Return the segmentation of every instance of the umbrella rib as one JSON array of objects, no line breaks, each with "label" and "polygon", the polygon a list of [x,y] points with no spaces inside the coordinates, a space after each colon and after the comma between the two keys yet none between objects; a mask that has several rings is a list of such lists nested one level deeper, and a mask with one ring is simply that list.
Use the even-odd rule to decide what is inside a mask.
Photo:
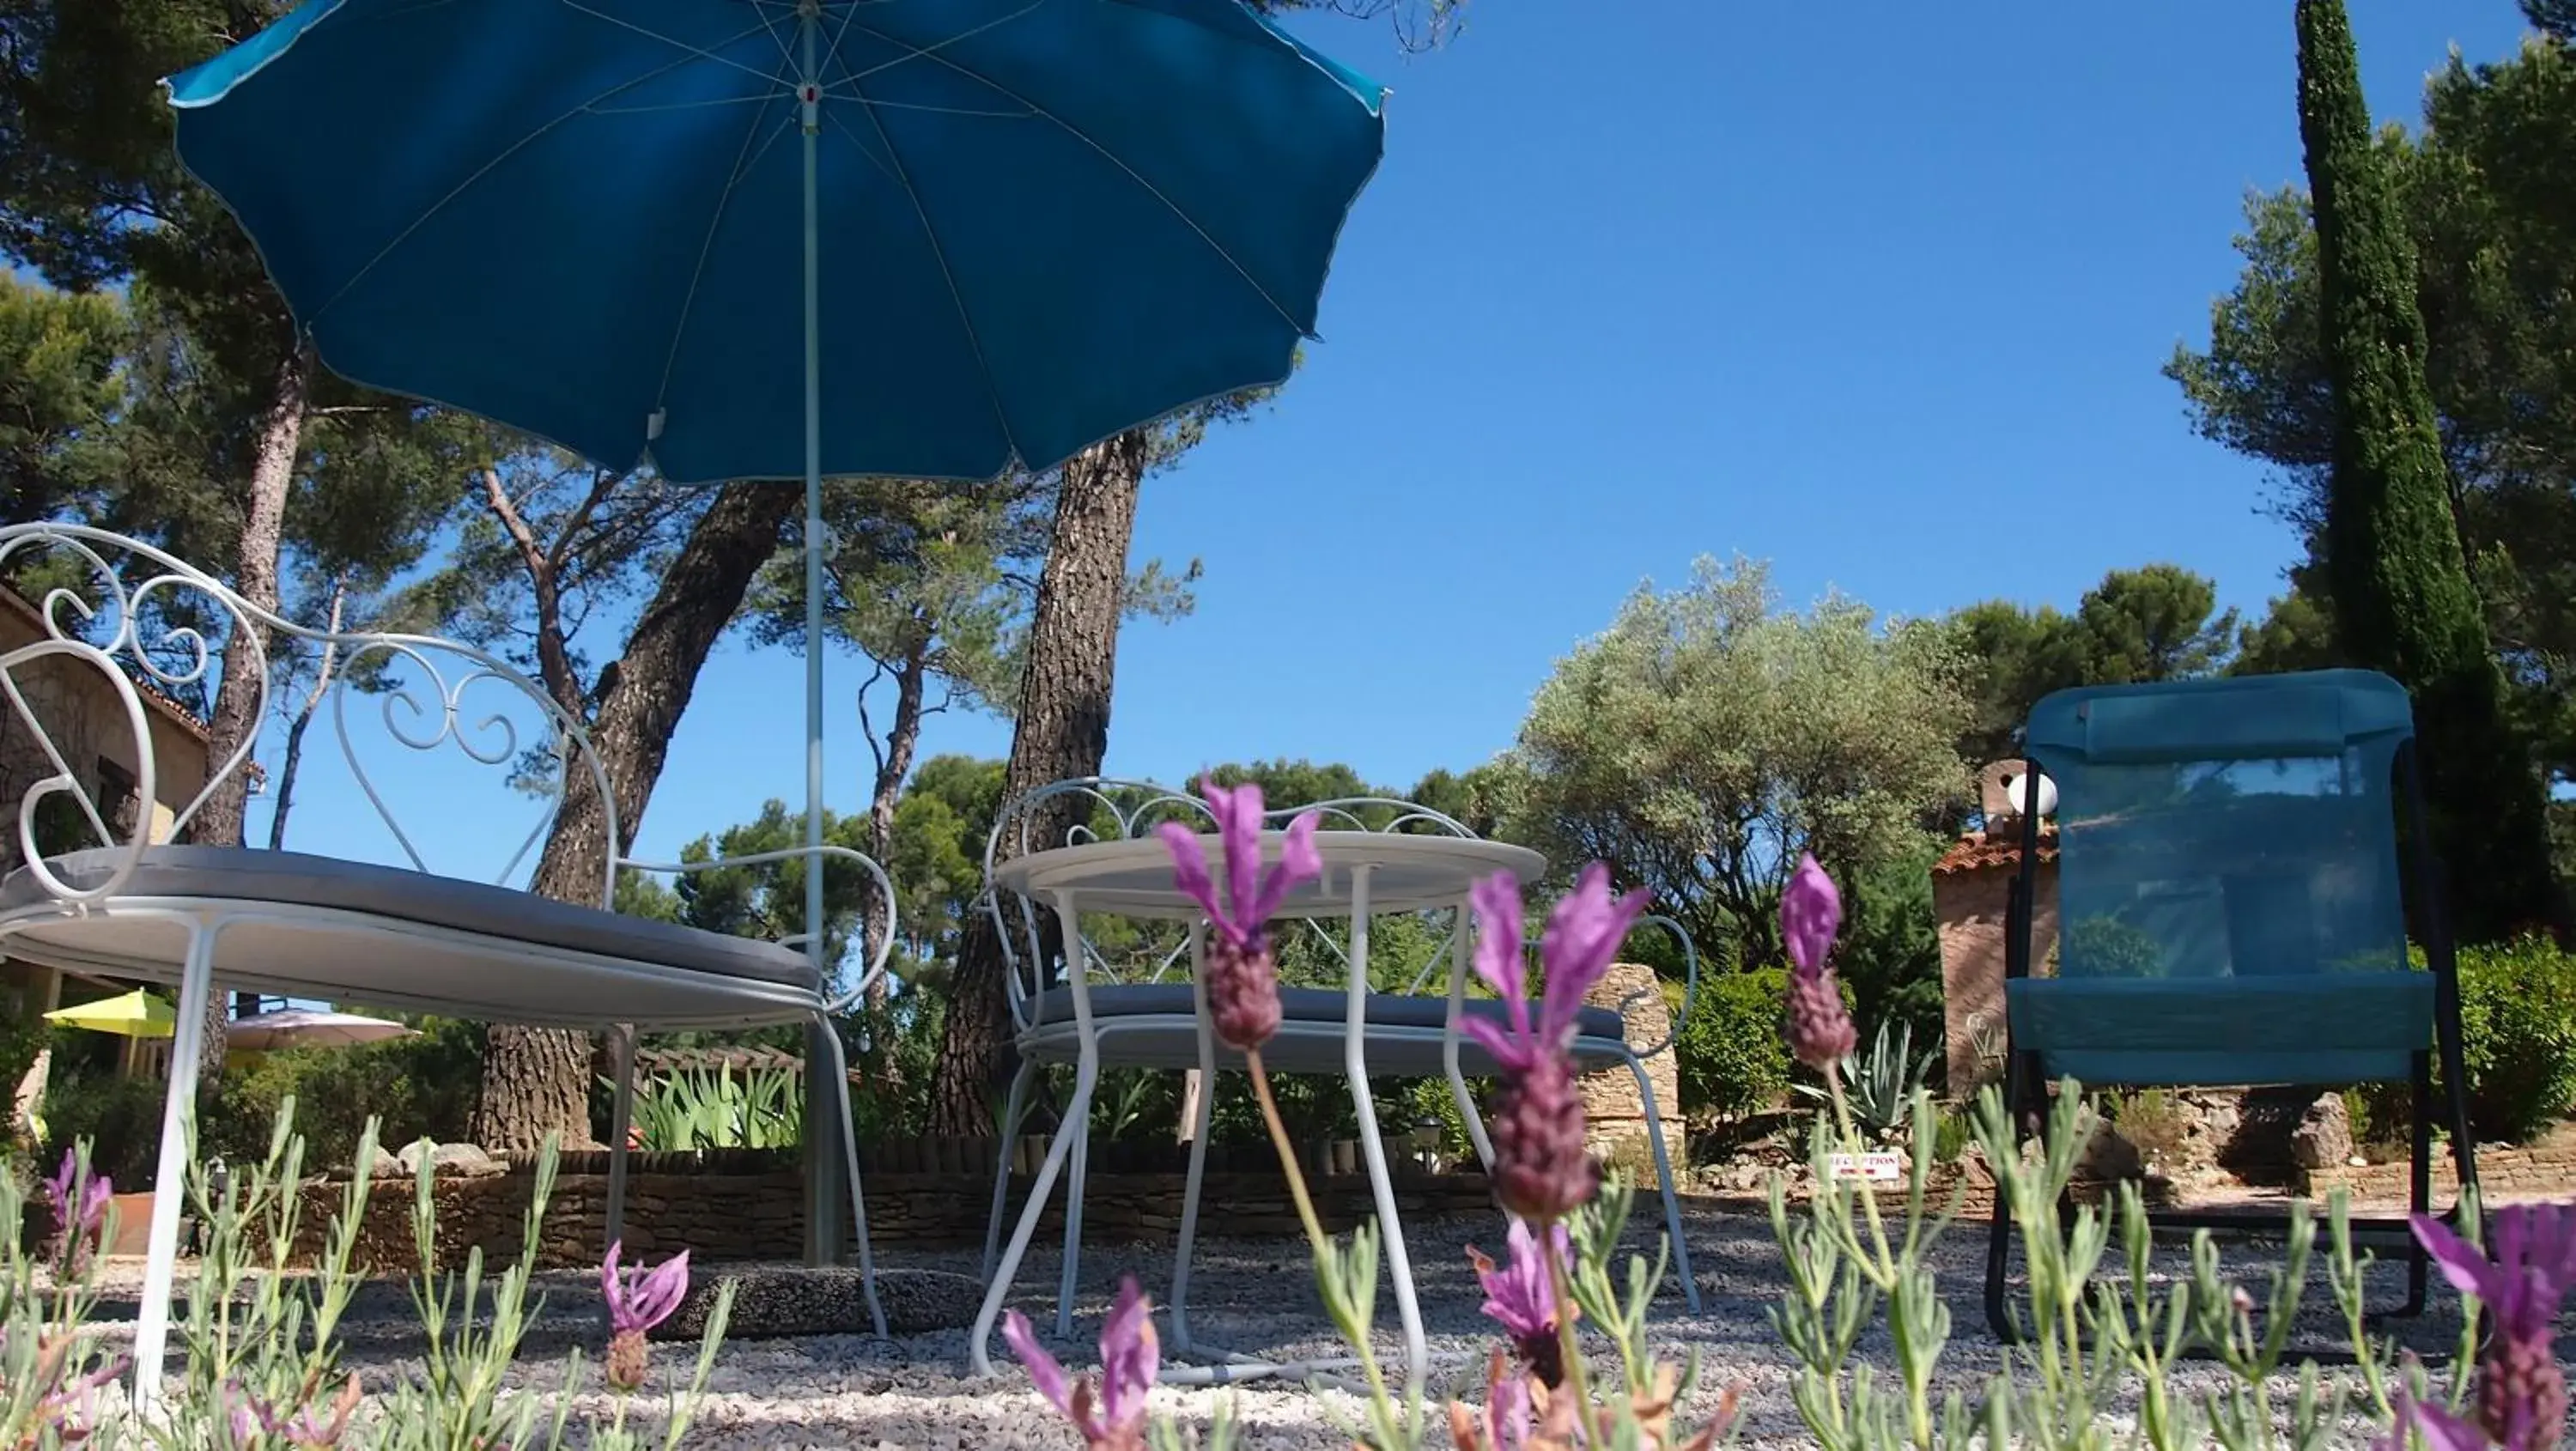
[{"label": "umbrella rib", "polygon": [[[665,407],[677,357],[723,219],[744,177],[768,150],[768,142],[754,147],[761,134],[761,118],[756,114],[746,132],[733,169],[715,204],[675,325],[655,403],[657,412]],[[792,116],[783,119],[770,133],[770,144],[794,122]]]},{"label": "umbrella rib", "polygon": [[[857,82],[917,59],[938,59],[936,52],[949,48],[1024,17],[1041,8],[1047,0],[1031,0],[1019,8],[958,32],[928,46],[921,46],[897,39],[870,28],[856,26],[857,6],[852,7],[832,41],[827,65],[834,61],[841,61],[843,78],[851,84],[855,98]],[[861,70],[853,70],[840,53],[843,40],[854,27],[904,52],[895,58]],[[955,67],[961,73],[987,85],[992,83],[962,67]]]},{"label": "umbrella rib", "polygon": [[[602,11],[579,0],[556,0],[563,7],[684,52],[684,59],[704,59],[767,80],[775,80],[774,76],[746,63],[734,60],[710,49],[703,48]],[[731,45],[756,31],[771,32],[768,21],[761,18],[755,26],[726,39],[722,44]]]},{"label": "umbrella rib", "polygon": [[[357,286],[379,265],[407,242],[409,238],[483,178],[512,157],[577,116],[582,115],[602,101],[686,66],[698,56],[693,53],[608,88],[549,120],[490,158],[432,203],[367,260],[304,321],[307,328]],[[740,32],[733,40],[745,39],[760,26]],[[572,0],[558,0],[576,9],[584,9]]]},{"label": "umbrella rib", "polygon": [[1311,329],[1275,298],[1201,223],[1125,160],[1078,127],[1038,103],[987,76],[931,50],[919,48],[869,27],[857,25],[854,17],[852,26],[886,43],[911,51],[913,56],[944,66],[1028,108],[1034,116],[1052,123],[1115,166],[1193,232],[1251,288],[1260,299],[1301,335],[1311,335]]},{"label": "umbrella rib", "polygon": [[[910,201],[939,268],[987,389],[989,402],[1012,457],[1021,458],[1020,447],[1009,418],[1002,393],[944,247],[898,150],[881,120],[862,95],[859,99],[885,151],[896,181]],[[864,156],[867,150],[835,113],[828,118]],[[843,77],[857,87],[845,68]]]}]

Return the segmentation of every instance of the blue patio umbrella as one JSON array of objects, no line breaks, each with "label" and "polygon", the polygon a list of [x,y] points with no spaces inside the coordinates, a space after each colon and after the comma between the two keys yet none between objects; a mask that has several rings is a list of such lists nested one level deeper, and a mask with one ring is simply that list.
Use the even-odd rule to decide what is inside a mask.
[{"label": "blue patio umbrella", "polygon": [[[1381,156],[1383,92],[1232,0],[310,0],[262,33],[168,82],[182,160],[235,210],[324,364],[352,380],[462,408],[542,436],[614,468],[647,461],[673,481],[801,480],[806,487],[808,847],[821,845],[820,478],[853,473],[970,480],[1056,463],[1098,440],[1191,403],[1284,378],[1314,316],[1338,229]],[[808,921],[821,921],[821,875],[808,860]]]}]

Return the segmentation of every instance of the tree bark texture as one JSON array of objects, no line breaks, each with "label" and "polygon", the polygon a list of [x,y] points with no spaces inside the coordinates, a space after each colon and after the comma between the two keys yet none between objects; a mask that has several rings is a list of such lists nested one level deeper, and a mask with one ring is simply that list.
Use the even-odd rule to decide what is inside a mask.
[{"label": "tree bark texture", "polygon": [[2394,183],[2376,149],[2343,0],[2297,0],[2300,120],[2318,241],[2322,349],[2335,403],[2332,472],[2326,503],[2327,561],[2339,637],[2352,662],[2386,672],[2413,694],[2436,848],[2451,925],[2462,942],[2494,941],[2529,926],[2566,927],[2564,903],[2552,875],[2543,789],[2528,741],[2506,717],[2504,684],[2458,531],[2436,412],[2424,369],[2429,344],[2416,293],[2416,266]]},{"label": "tree bark texture", "polygon": [[[610,856],[629,850],[701,668],[738,609],[761,565],[775,553],[784,524],[800,504],[796,490],[762,482],[727,485],[695,528],[633,627],[621,657],[606,675],[589,738],[610,783],[614,803],[603,803],[585,763],[567,772],[564,798],[533,878],[536,893],[555,900],[600,906]],[[487,1035],[483,1089],[474,1124],[475,1140],[485,1148],[521,1152],[537,1150],[550,1132],[571,1144],[588,1142],[589,1035],[573,1031],[494,1024]],[[607,807],[613,804],[616,828],[612,842]]]},{"label": "tree bark texture", "polygon": [[[893,672],[897,700],[874,778],[869,816],[869,853],[882,865],[887,861],[902,787],[916,755],[925,716],[928,640],[926,635],[916,640]],[[887,903],[883,923],[872,913],[863,921],[863,961],[873,961],[884,937],[893,931],[895,904]],[[882,977],[868,984],[865,1005],[875,1023],[889,1005],[888,984]]]},{"label": "tree bark texture", "polygon": [[[1006,802],[1057,780],[1097,775],[1105,755],[1113,694],[1115,654],[1126,590],[1128,555],[1150,439],[1138,429],[1096,445],[1065,465],[1052,544],[1042,569],[1029,628],[1019,710],[1002,792]],[[987,913],[974,914],[963,934],[933,1098],[934,1133],[988,1138],[997,1132],[991,1098],[1013,1069],[1002,945]],[[1037,822],[1032,840],[1059,839],[1079,805],[1068,800],[1057,820]]]},{"label": "tree bark texture", "polygon": [[[269,397],[260,417],[231,586],[250,606],[275,614],[279,608],[279,564],[285,506],[294,476],[315,363],[310,349],[299,341],[282,351],[270,379]],[[217,771],[237,752],[253,745],[263,722],[269,639],[256,622],[240,621],[241,636],[227,643],[209,723],[208,762]],[[187,839],[196,844],[226,846],[245,845],[249,760],[216,781],[187,824]],[[202,1080],[220,1076],[226,1055],[226,994],[210,990],[199,1071]],[[150,821],[150,803],[143,803],[142,822]]]}]

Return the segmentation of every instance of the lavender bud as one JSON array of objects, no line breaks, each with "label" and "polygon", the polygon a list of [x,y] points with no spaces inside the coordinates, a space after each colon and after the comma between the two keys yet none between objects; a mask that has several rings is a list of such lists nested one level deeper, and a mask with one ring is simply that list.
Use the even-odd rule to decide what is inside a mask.
[{"label": "lavender bud", "polygon": [[1205,984],[1213,1027],[1218,1040],[1239,1051],[1255,1051],[1277,1033],[1283,1016],[1275,965],[1265,936],[1256,932],[1248,944],[1238,946],[1230,935],[1222,930],[1210,933],[1205,952]]},{"label": "lavender bud", "polygon": [[1797,1060],[1820,1074],[1829,1071],[1856,1048],[1856,1031],[1830,971],[1800,969],[1791,971],[1788,998],[1788,1041]]},{"label": "lavender bud", "polygon": [[604,1363],[604,1377],[610,1386],[620,1392],[631,1393],[643,1388],[647,1376],[648,1349],[645,1335],[641,1330],[620,1330],[612,1337]]},{"label": "lavender bud", "polygon": [[1552,1223],[1590,1200],[1596,1187],[1596,1171],[1587,1150],[1583,1100],[1570,1067],[1561,1054],[1543,1055],[1524,1072],[1506,1076],[1490,1128],[1494,1154],[1493,1176],[1499,1201],[1506,1210],[1538,1224]]},{"label": "lavender bud", "polygon": [[2555,1356],[2549,1325],[2545,1321],[2539,1336],[2513,1335],[2499,1327],[2480,1369],[2477,1391],[2477,1418],[2499,1445],[2518,1451],[2547,1451],[2559,1443],[2570,1405],[2565,1376]]}]

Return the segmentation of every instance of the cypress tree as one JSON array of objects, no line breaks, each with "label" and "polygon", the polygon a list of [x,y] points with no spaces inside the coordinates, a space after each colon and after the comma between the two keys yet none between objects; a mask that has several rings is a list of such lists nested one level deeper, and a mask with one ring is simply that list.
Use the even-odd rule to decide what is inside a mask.
[{"label": "cypress tree", "polygon": [[2506,720],[2503,685],[2452,511],[2447,467],[2424,366],[2428,343],[2414,288],[2415,262],[2392,179],[2376,150],[2344,0],[2297,0],[2300,123],[2319,247],[2322,345],[2335,403],[2331,479],[2326,512],[2326,561],[2339,634],[2349,659],[2392,675],[2413,693],[2436,850],[2441,857],[2450,920],[2461,941],[2493,940],[2529,924],[2561,925],[2561,906],[2551,870],[2542,788],[2526,741]]}]

